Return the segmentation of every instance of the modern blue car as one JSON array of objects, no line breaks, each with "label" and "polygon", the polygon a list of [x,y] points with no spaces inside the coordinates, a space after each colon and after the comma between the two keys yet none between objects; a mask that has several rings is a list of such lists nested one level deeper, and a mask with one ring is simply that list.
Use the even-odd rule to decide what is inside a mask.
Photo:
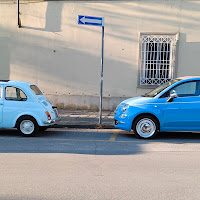
[{"label": "modern blue car", "polygon": [[133,130],[137,138],[152,138],[156,136],[158,132],[181,131],[200,131],[200,76],[195,76],[191,77],[183,77],[177,78],[166,83],[160,86],[149,93],[142,96],[137,97],[128,99],[124,101],[119,105],[117,107],[115,111],[115,127],[124,130],[129,131]]}]

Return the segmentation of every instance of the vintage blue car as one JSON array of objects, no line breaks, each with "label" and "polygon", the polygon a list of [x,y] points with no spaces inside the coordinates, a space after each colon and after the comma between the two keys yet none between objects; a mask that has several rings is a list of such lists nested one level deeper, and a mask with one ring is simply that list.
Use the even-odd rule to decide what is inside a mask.
[{"label": "vintage blue car", "polygon": [[149,93],[142,96],[129,99],[125,100],[116,108],[115,113],[115,127],[124,130],[129,131],[133,130],[137,138],[151,138],[155,137],[158,132],[179,131],[200,131],[200,76],[198,77],[183,77],[177,78],[166,83],[160,86]]},{"label": "vintage blue car", "polygon": [[20,133],[25,136],[31,136],[38,132],[39,130],[43,131],[47,129],[51,125],[55,124],[56,120],[60,120],[56,107],[53,107],[36,85],[27,82],[15,81],[0,81],[0,128],[17,128]]}]

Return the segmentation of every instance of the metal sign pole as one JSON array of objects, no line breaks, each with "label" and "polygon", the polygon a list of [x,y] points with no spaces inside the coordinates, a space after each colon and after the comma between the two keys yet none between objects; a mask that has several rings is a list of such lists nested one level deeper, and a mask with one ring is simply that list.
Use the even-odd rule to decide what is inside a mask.
[{"label": "metal sign pole", "polygon": [[103,63],[104,49],[104,26],[102,26],[102,51],[101,66],[101,76],[100,91],[100,104],[99,119],[99,125],[103,124],[102,123],[102,100],[103,86]]},{"label": "metal sign pole", "polygon": [[17,15],[18,21],[17,19],[18,23],[18,26],[20,29],[21,25],[20,17],[19,14],[20,16],[19,5],[19,0],[17,0]]},{"label": "metal sign pole", "polygon": [[18,27],[19,25],[19,0],[17,0],[17,13],[18,23]]}]

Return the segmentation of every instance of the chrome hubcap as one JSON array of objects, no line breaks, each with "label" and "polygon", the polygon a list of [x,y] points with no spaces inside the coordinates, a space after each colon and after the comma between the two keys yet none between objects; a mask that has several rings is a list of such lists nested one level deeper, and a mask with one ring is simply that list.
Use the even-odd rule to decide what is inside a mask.
[{"label": "chrome hubcap", "polygon": [[148,138],[152,136],[154,134],[156,130],[156,126],[154,122],[150,119],[149,118],[145,118],[143,119],[142,119],[137,123],[136,128],[137,132],[140,136],[144,138]]},{"label": "chrome hubcap", "polygon": [[20,125],[20,129],[23,134],[29,134],[33,133],[34,129],[34,123],[30,120],[23,120]]},{"label": "chrome hubcap", "polygon": [[151,129],[150,125],[147,123],[143,125],[142,130],[145,132],[149,132]]}]

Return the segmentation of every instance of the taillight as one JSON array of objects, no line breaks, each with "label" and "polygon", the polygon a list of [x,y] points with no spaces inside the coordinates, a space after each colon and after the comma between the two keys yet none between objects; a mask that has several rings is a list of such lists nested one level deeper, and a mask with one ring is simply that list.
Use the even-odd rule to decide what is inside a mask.
[{"label": "taillight", "polygon": [[51,116],[49,112],[48,111],[44,112],[46,113],[48,120],[51,120]]}]

